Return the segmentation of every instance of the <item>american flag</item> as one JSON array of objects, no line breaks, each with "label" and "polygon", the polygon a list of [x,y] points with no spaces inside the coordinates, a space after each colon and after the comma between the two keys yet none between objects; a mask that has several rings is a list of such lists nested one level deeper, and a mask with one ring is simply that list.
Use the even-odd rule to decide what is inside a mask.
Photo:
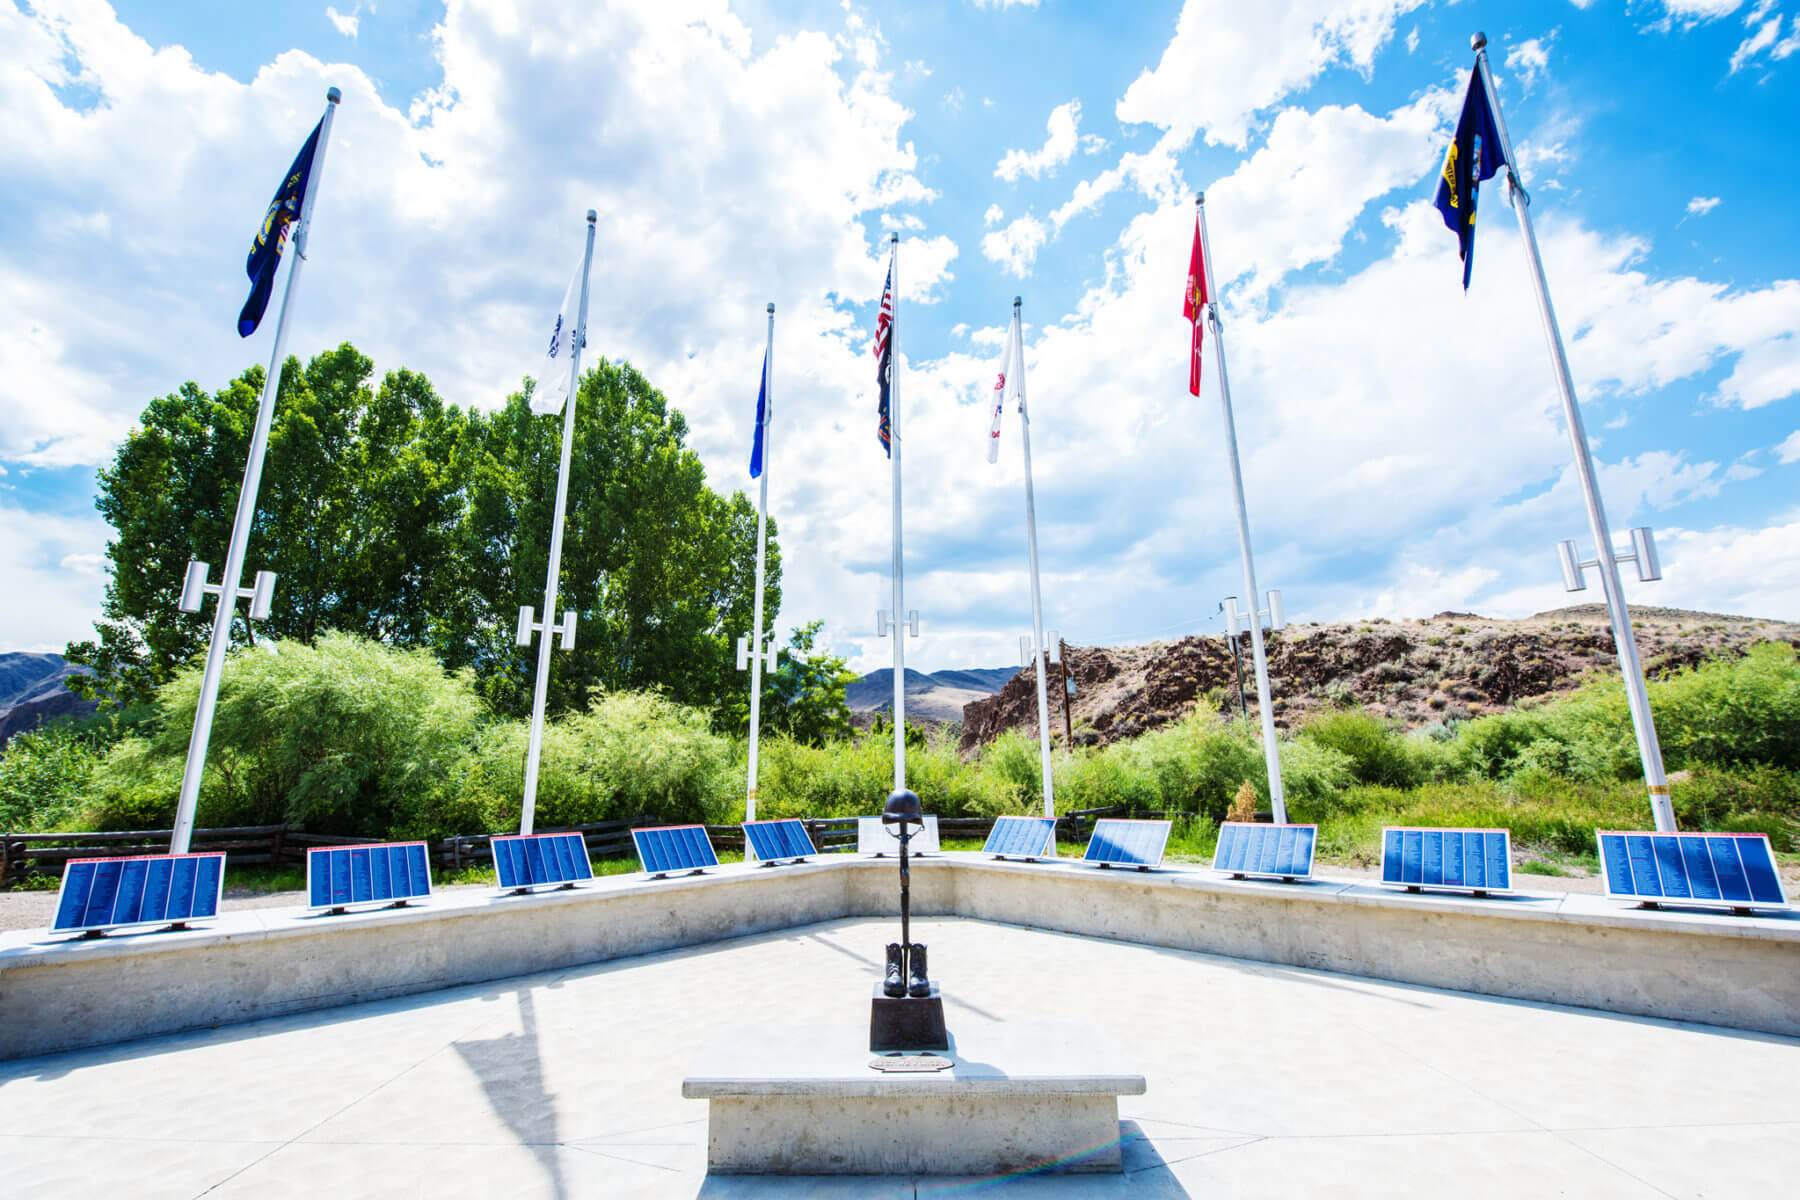
[{"label": "american flag", "polygon": [[894,317],[892,286],[893,263],[890,259],[890,266],[879,307],[873,351],[878,361],[879,402],[878,407],[878,437],[887,455],[891,457],[890,395],[891,361],[891,333]]}]

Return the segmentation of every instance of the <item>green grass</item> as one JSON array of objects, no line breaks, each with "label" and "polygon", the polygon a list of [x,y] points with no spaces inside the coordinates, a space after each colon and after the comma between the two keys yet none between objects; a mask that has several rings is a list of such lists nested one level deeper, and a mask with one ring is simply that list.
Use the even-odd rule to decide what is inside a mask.
[{"label": "green grass", "polygon": [[231,868],[228,857],[225,883],[227,894],[245,894],[258,895],[302,891],[305,887],[305,871],[303,867],[287,865],[257,865]]}]

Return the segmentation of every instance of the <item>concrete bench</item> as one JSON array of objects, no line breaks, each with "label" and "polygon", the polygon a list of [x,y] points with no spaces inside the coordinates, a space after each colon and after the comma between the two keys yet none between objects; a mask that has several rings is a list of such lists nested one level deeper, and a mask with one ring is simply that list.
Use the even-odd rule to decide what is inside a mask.
[{"label": "concrete bench", "polygon": [[850,1175],[997,1175],[1016,1171],[1117,1172],[1121,1170],[1118,1096],[1145,1094],[1145,1077],[1121,1069],[1117,1057],[1081,1030],[1031,1022],[980,1025],[953,1036],[948,1069],[901,1073],[874,1070],[865,1028],[740,1027],[724,1031],[702,1052],[681,1088],[684,1098],[709,1100],[708,1170],[715,1174]]}]

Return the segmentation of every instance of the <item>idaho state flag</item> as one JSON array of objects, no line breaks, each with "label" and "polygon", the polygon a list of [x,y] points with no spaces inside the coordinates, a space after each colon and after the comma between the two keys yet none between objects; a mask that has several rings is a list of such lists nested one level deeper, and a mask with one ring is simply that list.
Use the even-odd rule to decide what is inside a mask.
[{"label": "idaho state flag", "polygon": [[764,436],[770,416],[767,400],[769,379],[768,355],[766,350],[756,407],[756,422],[749,468],[750,478],[758,478],[762,474],[764,454]]},{"label": "idaho state flag", "polygon": [[1478,185],[1496,174],[1507,163],[1498,129],[1489,102],[1480,64],[1473,70],[1456,132],[1446,154],[1434,201],[1448,228],[1459,235],[1464,290],[1469,286],[1472,270]]},{"label": "idaho state flag", "polygon": [[246,262],[246,271],[253,287],[240,313],[238,328],[241,337],[248,337],[258,328],[272,294],[274,280],[291,228],[299,222],[322,125],[323,118],[306,141],[272,200],[255,237]]},{"label": "idaho state flag", "polygon": [[1203,256],[1203,247],[1200,223],[1197,215],[1185,296],[1183,314],[1192,323],[1189,390],[1193,396],[1201,395],[1201,355],[1204,326],[1203,320],[1209,300]]}]

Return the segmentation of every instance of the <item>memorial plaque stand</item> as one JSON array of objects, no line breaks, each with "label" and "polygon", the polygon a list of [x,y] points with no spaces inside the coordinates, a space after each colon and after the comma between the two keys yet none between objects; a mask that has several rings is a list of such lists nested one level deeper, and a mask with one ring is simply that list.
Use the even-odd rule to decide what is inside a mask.
[{"label": "memorial plaque stand", "polygon": [[882,984],[878,981],[873,988],[869,1050],[875,1053],[933,1051],[947,1051],[950,1047],[943,1011],[943,1002],[939,986],[934,982],[927,997],[889,997],[884,994]]},{"label": "memorial plaque stand", "polygon": [[923,808],[916,794],[902,789],[890,794],[881,819],[884,827],[895,826],[899,850],[901,941],[889,947],[889,971],[899,971],[891,992],[885,982],[876,982],[872,994],[869,1049],[872,1053],[946,1051],[950,1046],[939,984],[926,978],[925,945],[913,943],[910,930],[910,887],[909,846],[912,824],[924,828]]}]

